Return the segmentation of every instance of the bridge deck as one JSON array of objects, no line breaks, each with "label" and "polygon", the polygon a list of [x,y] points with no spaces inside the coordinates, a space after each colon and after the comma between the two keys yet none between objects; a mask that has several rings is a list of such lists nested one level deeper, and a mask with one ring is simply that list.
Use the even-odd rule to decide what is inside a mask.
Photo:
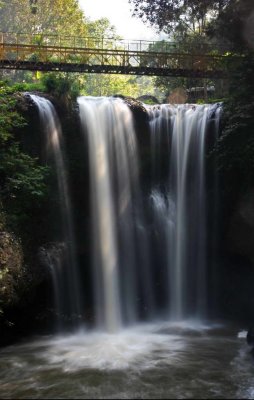
[{"label": "bridge deck", "polygon": [[137,41],[129,42],[118,40],[66,37],[0,33],[0,69],[13,69],[45,71],[60,71],[86,73],[101,73],[157,76],[212,77],[217,78],[225,76],[223,65],[224,54],[211,54],[211,49],[206,45],[201,46],[197,49],[179,49],[176,44],[169,42],[159,42]]}]

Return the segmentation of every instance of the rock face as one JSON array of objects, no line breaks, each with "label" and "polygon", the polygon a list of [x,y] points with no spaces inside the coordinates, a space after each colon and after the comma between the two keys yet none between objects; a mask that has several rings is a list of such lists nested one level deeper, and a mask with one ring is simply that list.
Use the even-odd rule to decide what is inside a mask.
[{"label": "rock face", "polygon": [[254,326],[250,327],[247,333],[246,340],[248,345],[251,347],[251,351],[250,351],[252,356],[254,357],[254,327],[252,327]]},{"label": "rock face", "polygon": [[63,264],[63,261],[66,256],[66,244],[62,242],[58,243],[54,242],[40,247],[38,251],[38,258],[40,265],[45,268],[43,268],[44,272],[44,274],[46,270],[50,271],[51,267],[51,265],[59,264]]},{"label": "rock face", "polygon": [[247,339],[247,344],[253,347],[254,345],[254,327],[250,327],[247,334],[246,341]]},{"label": "rock face", "polygon": [[25,255],[20,240],[12,233],[7,230],[4,219],[0,213],[0,345],[9,344],[18,339],[38,329],[48,329],[47,323],[52,325],[52,320],[50,304],[52,304],[50,280],[50,274],[41,261],[40,254],[36,254],[28,259]]},{"label": "rock face", "polygon": [[18,287],[23,273],[22,269],[23,261],[23,254],[21,246],[18,240],[14,236],[14,235],[5,231],[0,231],[0,311],[3,305],[4,307],[16,304],[19,300]]},{"label": "rock face", "polygon": [[2,223],[0,221],[0,333],[1,331],[0,340],[0,345],[9,343],[16,337],[14,332],[16,328],[11,310],[18,308],[22,295],[21,284],[23,276],[23,253],[21,245],[14,235],[6,231]]},{"label": "rock face", "polygon": [[132,112],[136,123],[142,123],[147,122],[149,118],[148,115],[147,111],[143,103],[137,99],[132,98],[132,97],[120,95],[116,95],[113,97],[117,97],[122,98],[127,105],[131,110]]},{"label": "rock face", "polygon": [[154,96],[150,95],[144,95],[139,97],[138,96],[137,100],[143,102],[147,102],[149,104],[158,104],[160,103],[158,99]]},{"label": "rock face", "polygon": [[242,256],[248,259],[252,263],[254,268],[254,189],[252,189],[241,198],[231,218],[229,229],[228,239],[229,251],[234,254]]},{"label": "rock face", "polygon": [[253,324],[254,296],[253,286],[254,278],[254,189],[250,189],[243,194],[239,195],[238,200],[232,204],[228,203],[228,207],[232,207],[226,219],[225,229],[220,246],[221,252],[218,261],[219,268],[217,272],[220,283],[220,308],[223,312],[222,316],[228,318]]}]

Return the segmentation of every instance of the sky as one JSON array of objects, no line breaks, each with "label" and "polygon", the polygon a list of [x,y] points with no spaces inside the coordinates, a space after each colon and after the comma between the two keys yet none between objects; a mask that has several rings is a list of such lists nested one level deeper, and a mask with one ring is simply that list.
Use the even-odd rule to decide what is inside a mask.
[{"label": "sky", "polygon": [[154,29],[150,28],[146,25],[139,19],[132,17],[131,6],[128,2],[128,0],[79,0],[80,5],[84,12],[86,16],[92,20],[99,19],[105,17],[109,19],[111,24],[116,27],[116,33],[126,39],[151,40],[157,40],[161,38]]}]

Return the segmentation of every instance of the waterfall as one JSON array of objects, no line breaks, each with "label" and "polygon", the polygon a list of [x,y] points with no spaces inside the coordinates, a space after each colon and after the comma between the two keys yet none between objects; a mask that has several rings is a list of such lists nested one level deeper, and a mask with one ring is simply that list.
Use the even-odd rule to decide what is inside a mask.
[{"label": "waterfall", "polygon": [[[208,239],[215,236],[208,233],[206,154],[207,143],[217,138],[220,114],[220,105],[168,105],[146,106],[149,119],[146,138],[148,146],[145,150],[146,158],[150,149],[151,167],[144,174],[151,174],[150,185],[146,175],[145,187],[141,185],[140,170],[139,149],[132,112],[123,99],[115,97],[78,97],[78,103],[81,126],[81,144],[89,160],[89,184],[90,210],[89,214],[90,226],[91,261],[88,275],[92,277],[92,301],[89,301],[96,328],[101,331],[116,332],[141,320],[150,321],[162,315],[172,321],[180,321],[190,317],[201,319],[207,318],[208,302],[208,251]],[[54,251],[48,258],[55,286],[56,302],[59,313],[79,316],[85,313],[83,293],[88,282],[81,282],[81,270],[86,269],[88,265],[78,265],[72,214],[61,128],[56,112],[51,102],[44,98],[30,95],[38,109],[42,125],[46,135],[48,152],[52,156],[56,171],[61,209],[64,242],[66,246],[65,262],[59,261],[59,251]],[[79,237],[80,242],[85,239]],[[149,137],[151,146],[149,150]]]},{"label": "waterfall", "polygon": [[29,95],[38,108],[42,129],[45,133],[46,137],[46,145],[48,156],[53,158],[53,162],[56,170],[58,187],[58,191],[62,225],[62,230],[64,245],[64,255],[60,256],[56,251],[48,255],[49,266],[51,267],[56,299],[56,307],[59,315],[67,314],[75,319],[81,315],[81,292],[79,286],[78,268],[77,267],[75,241],[73,223],[72,212],[65,161],[62,134],[60,122],[53,104],[48,100],[42,97],[30,94]]},{"label": "waterfall", "polygon": [[[189,316],[201,318],[206,317],[207,299],[207,226],[205,162],[206,136],[209,120],[217,105],[187,105],[175,105],[147,106],[150,117],[150,123],[153,166],[152,187],[151,196],[155,228],[159,232],[166,249],[162,249],[162,253],[165,258],[167,266],[167,309],[171,320],[181,320]],[[161,168],[165,163],[165,159],[169,161],[165,172],[161,172]],[[215,112],[216,130],[218,125],[219,112]]]},{"label": "waterfall", "polygon": [[84,137],[88,142],[90,170],[91,194],[92,226],[93,265],[96,320],[97,327],[111,331],[118,331],[122,326],[136,322],[142,313],[152,313],[153,307],[153,293],[150,273],[148,237],[144,219],[139,179],[138,156],[137,142],[134,129],[132,113],[121,98],[99,98],[79,97],[78,101]]}]

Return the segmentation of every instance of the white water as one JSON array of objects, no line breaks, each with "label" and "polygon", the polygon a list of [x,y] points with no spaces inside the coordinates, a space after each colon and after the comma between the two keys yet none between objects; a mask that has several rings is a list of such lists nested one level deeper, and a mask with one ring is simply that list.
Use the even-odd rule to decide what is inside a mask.
[{"label": "white water", "polygon": [[146,241],[146,231],[143,220],[140,196],[138,169],[137,146],[133,123],[132,113],[122,100],[118,98],[94,98],[80,97],[78,100],[84,136],[88,138],[90,169],[92,221],[93,253],[93,260],[96,310],[97,326],[112,332],[117,331],[123,325],[135,322],[138,318],[139,309],[138,300],[140,290],[148,307],[152,302],[152,291],[148,291],[150,286],[148,247]]},{"label": "white water", "polygon": [[[196,299],[195,311],[200,315],[205,307],[204,287],[206,286],[205,273],[206,269],[205,250],[206,241],[205,214],[204,159],[204,141],[207,118],[208,107],[203,106],[192,108],[183,106],[176,108],[174,119],[172,136],[170,189],[176,205],[176,211],[175,234],[170,240],[169,246],[176,249],[169,261],[170,275],[170,314],[172,319],[182,319],[186,315],[188,302],[189,301],[188,294],[189,283],[187,280],[188,273],[187,269],[192,268],[191,275],[195,274],[196,286],[194,295]],[[190,258],[196,249],[193,262]],[[192,223],[198,226],[197,230],[193,227]]]},{"label": "white water", "polygon": [[[166,258],[168,274],[168,312],[172,320],[181,320],[190,315],[203,319],[206,315],[207,292],[206,287],[206,256],[207,237],[205,175],[205,143],[209,117],[215,106],[181,105],[175,106],[171,105],[147,106],[150,118],[152,152],[154,165],[152,182],[157,182],[157,186],[152,191],[151,196],[156,228],[160,231],[167,250],[163,252]],[[168,174],[166,178],[161,170],[163,166],[163,158],[168,157]],[[216,131],[218,125],[219,113],[216,111]],[[158,175],[163,184],[158,185]]]},{"label": "white water", "polygon": [[212,398],[216,399],[229,398],[253,398],[254,390],[253,361],[248,349],[243,331],[233,327],[213,326],[203,326],[192,322],[184,322],[176,324],[158,322],[154,324],[140,325],[115,334],[92,332],[81,332],[71,336],[48,337],[9,347],[0,351],[0,398],[156,398]]},{"label": "white water", "polygon": [[76,258],[76,253],[72,211],[68,184],[67,173],[65,165],[62,132],[60,122],[53,104],[48,99],[30,94],[29,95],[38,108],[41,124],[46,137],[46,145],[48,157],[53,157],[53,162],[56,169],[59,197],[61,210],[61,215],[64,244],[66,248],[65,255],[66,256],[65,265],[56,257],[52,258],[49,253],[48,256],[53,278],[55,291],[56,305],[58,313],[62,313],[67,312],[76,316],[80,315],[81,309],[80,290],[78,280],[78,272]]},{"label": "white water", "polygon": [[[144,310],[149,321],[158,314],[158,305],[155,300],[161,287],[162,294],[159,300],[159,312],[166,308],[168,316],[172,321],[180,321],[189,316],[205,320],[207,312],[207,237],[206,182],[205,164],[206,136],[211,115],[215,115],[215,131],[218,130],[219,113],[215,105],[166,105],[147,107],[150,118],[151,139],[152,179],[150,200],[153,211],[153,220],[154,240],[148,239],[148,226],[143,211],[146,206],[141,194],[138,172],[139,165],[137,144],[131,112],[122,99],[116,98],[94,98],[80,97],[78,100],[84,136],[88,141],[90,169],[92,222],[94,285],[97,327],[113,332],[139,320]],[[156,254],[151,261],[151,249]]]}]

